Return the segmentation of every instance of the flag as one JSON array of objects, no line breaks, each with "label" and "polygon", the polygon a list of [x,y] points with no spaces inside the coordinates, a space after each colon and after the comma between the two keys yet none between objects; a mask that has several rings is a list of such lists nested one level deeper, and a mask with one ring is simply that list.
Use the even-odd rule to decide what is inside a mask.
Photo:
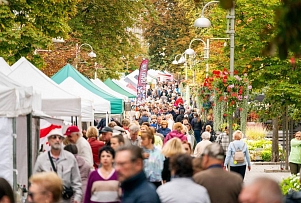
[{"label": "flag", "polygon": [[146,96],[146,87],[147,81],[148,63],[148,59],[143,59],[145,60],[142,60],[139,71],[138,79],[137,92],[137,104],[143,104],[145,102]]}]

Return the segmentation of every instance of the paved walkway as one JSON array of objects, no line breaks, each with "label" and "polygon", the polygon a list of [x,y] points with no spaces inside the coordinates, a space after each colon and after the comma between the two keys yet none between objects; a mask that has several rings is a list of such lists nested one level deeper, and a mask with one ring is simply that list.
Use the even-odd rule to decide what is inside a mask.
[{"label": "paved walkway", "polygon": [[266,177],[271,178],[279,182],[284,178],[288,177],[290,174],[290,172],[278,172],[268,173],[264,172],[265,168],[267,170],[280,170],[280,166],[278,165],[256,165],[252,164],[251,169],[251,171],[248,171],[247,169],[244,181],[247,184],[251,182],[254,178],[261,177]]}]

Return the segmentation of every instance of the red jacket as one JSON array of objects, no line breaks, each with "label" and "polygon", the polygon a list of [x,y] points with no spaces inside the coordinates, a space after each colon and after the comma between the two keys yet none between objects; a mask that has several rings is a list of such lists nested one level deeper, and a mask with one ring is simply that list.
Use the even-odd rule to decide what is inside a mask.
[{"label": "red jacket", "polygon": [[184,104],[184,102],[182,98],[179,98],[175,101],[174,106],[179,107],[177,106],[181,103]]},{"label": "red jacket", "polygon": [[89,138],[88,141],[91,147],[93,156],[94,165],[95,169],[97,169],[100,163],[100,161],[98,157],[99,149],[103,147],[105,145],[104,142],[100,141],[99,141],[95,138]]}]

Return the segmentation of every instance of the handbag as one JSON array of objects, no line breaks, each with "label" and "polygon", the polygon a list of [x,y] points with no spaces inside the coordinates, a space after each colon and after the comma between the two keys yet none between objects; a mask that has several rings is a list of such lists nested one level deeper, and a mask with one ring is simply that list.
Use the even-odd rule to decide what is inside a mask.
[{"label": "handbag", "polygon": [[[63,184],[62,197],[64,200],[68,200],[73,196],[74,192],[72,188],[73,187],[68,187],[64,185]],[[55,167],[51,156],[50,155],[50,151],[48,151],[49,160],[50,160],[52,167],[55,173],[57,173],[57,171]]]}]

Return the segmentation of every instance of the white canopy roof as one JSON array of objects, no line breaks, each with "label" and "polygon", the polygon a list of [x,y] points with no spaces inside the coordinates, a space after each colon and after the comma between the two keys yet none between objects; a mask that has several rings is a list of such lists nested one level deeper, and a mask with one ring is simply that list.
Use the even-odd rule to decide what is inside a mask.
[{"label": "white canopy roof", "polygon": [[7,63],[3,58],[4,57],[0,57],[0,73],[1,71],[4,75],[8,75],[11,71],[11,68],[10,67]]},{"label": "white canopy roof", "polygon": [[91,79],[92,82],[97,86],[106,92],[107,92],[115,97],[119,98],[120,99],[124,99],[122,100],[127,101],[128,99],[128,97],[117,92],[113,90],[100,80],[97,78],[95,79]]},{"label": "white canopy roof", "polygon": [[20,115],[24,115],[29,113],[36,112],[37,114],[41,114],[41,97],[38,93],[34,92],[33,87],[26,87],[22,86],[16,82],[6,76],[2,73],[0,71],[0,116],[9,117],[16,117]]},{"label": "white canopy roof", "polygon": [[88,90],[73,79],[74,78],[69,77],[68,78],[63,81],[63,82],[59,84],[60,87],[69,92],[75,95],[77,95],[81,97],[82,98],[87,98],[93,101],[94,105],[94,112],[97,113],[105,113],[109,111],[109,113],[111,108],[110,106],[110,102],[95,94]]},{"label": "white canopy roof", "polygon": [[63,90],[53,81],[38,69],[25,58],[21,57],[16,63],[11,66],[12,72],[8,74],[8,78],[9,77],[22,84],[28,86],[32,86],[41,93],[42,103],[42,111],[47,114],[51,116],[81,116],[81,98],[73,95]]},{"label": "white canopy roof", "polygon": [[126,91],[134,95],[137,95],[137,92],[136,92],[131,89],[127,87],[127,83],[125,81],[121,80],[112,79],[114,80],[111,80]]}]

